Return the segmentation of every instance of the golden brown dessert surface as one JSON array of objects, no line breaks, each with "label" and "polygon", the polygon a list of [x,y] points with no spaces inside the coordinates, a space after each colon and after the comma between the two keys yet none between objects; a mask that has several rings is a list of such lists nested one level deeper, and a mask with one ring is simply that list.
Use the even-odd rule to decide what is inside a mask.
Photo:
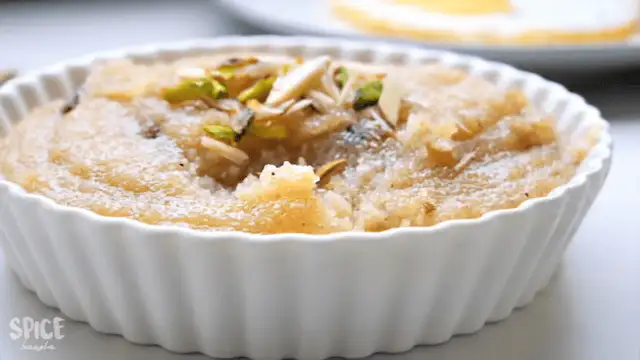
[{"label": "golden brown dessert surface", "polygon": [[[326,233],[357,230],[380,231],[396,227],[432,225],[450,219],[474,218],[493,210],[515,207],[527,199],[544,196],[571,178],[588,150],[581,143],[559,148],[552,118],[535,111],[519,91],[500,89],[484,80],[434,64],[401,68],[336,62],[328,58],[300,59],[250,54],[226,54],[147,65],[117,60],[97,66],[90,75],[77,103],[66,107],[58,100],[35,110],[0,142],[0,173],[28,191],[41,194],[61,204],[88,209],[104,216],[127,217],[151,224],[170,224],[208,230],[232,230],[256,233]],[[184,86],[204,73],[214,84],[222,84],[225,91],[207,90],[210,96],[194,100],[175,101],[184,94]],[[266,78],[270,84],[247,91]],[[383,84],[379,93],[370,84]]]}]

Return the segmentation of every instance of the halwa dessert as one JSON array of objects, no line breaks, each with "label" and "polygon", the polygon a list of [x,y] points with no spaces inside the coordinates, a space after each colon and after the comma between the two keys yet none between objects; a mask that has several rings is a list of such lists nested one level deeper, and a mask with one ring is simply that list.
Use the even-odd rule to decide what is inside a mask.
[{"label": "halwa dessert", "polygon": [[376,35],[405,38],[434,42],[514,45],[585,44],[621,42],[629,39],[639,31],[640,17],[640,3],[636,0],[613,0],[609,1],[595,0],[501,0],[329,0],[334,16],[346,24],[359,30]]},{"label": "halwa dessert", "polygon": [[256,233],[303,233],[318,234],[347,231],[376,232],[398,227],[428,226],[452,219],[476,218],[492,210],[516,207],[526,200],[543,196],[570,179],[589,150],[590,141],[561,141],[555,131],[553,118],[536,110],[519,90],[501,89],[481,78],[435,64],[406,66],[376,65],[338,61],[326,56],[302,59],[262,54],[224,54],[181,59],[170,63],[136,63],[123,59],[96,64],[76,97],[68,102],[56,101],[35,109],[0,142],[0,174],[29,192],[41,194],[62,205],[83,208],[105,216],[130,218],[149,224],[173,225],[213,231],[229,230]]}]

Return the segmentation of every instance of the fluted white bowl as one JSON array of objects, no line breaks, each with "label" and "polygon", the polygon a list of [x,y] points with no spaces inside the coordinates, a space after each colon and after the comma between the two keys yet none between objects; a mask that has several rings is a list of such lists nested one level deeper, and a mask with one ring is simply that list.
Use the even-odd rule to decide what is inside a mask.
[{"label": "fluted white bowl", "polygon": [[363,357],[379,351],[399,353],[419,344],[442,344],[456,334],[477,332],[486,322],[504,319],[517,307],[526,305],[549,281],[565,249],[605,181],[610,165],[612,141],[600,112],[559,85],[508,66],[441,51],[323,38],[265,36],[261,37],[231,37],[154,45],[92,55],[33,72],[8,83],[0,89],[0,136],[7,135],[32,107],[53,99],[70,96],[83,83],[94,60],[129,57],[142,61],[168,60],[214,52],[247,51],[309,56],[327,54],[342,59],[400,64],[437,62],[484,77],[501,87],[520,87],[536,105],[555,115],[562,138],[568,141],[593,128],[602,129],[602,136],[571,181],[542,198],[528,200],[517,208],[491,212],[477,219],[448,221],[428,228],[401,228],[378,233],[355,232],[326,235],[261,235],[232,232],[206,232],[174,227],[149,225],[127,219],[103,217],[83,209],[62,206],[43,196],[27,193],[16,184],[0,179],[0,242],[8,263],[22,282],[46,304],[58,308],[72,319],[86,321],[99,332],[120,334],[134,343],[158,344],[174,352],[200,352],[217,357],[247,356],[256,359],[300,358],[321,359],[332,356]]}]

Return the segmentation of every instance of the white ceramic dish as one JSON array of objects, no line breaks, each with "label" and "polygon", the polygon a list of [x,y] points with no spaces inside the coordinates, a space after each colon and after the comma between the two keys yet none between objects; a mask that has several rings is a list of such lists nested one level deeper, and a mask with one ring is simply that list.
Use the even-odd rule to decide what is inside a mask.
[{"label": "white ceramic dish", "polygon": [[[616,44],[581,45],[571,46],[491,46],[424,43],[419,46],[460,52],[539,71],[568,71],[579,73],[588,70],[607,70],[619,68],[637,67],[640,62],[640,29],[638,34],[627,42]],[[278,0],[274,1],[254,0],[212,0],[240,18],[263,29],[271,31],[277,34],[338,36],[361,39],[373,38],[336,19],[331,13],[328,0]],[[395,39],[390,41],[399,42]]]},{"label": "white ceramic dish", "polygon": [[158,344],[174,352],[199,352],[218,357],[248,356],[257,359],[283,358],[320,359],[332,356],[363,357],[376,352],[402,352],[418,344],[445,343],[452,335],[476,332],[487,322],[504,319],[517,307],[526,305],[548,283],[565,249],[604,182],[609,169],[612,143],[607,124],[597,110],[560,86],[511,67],[449,53],[332,39],[263,37],[232,37],[159,45],[99,54],[65,62],[15,79],[0,89],[0,134],[7,134],[29,108],[49,99],[71,96],[87,75],[88,68],[95,59],[130,57],[140,60],[164,60],[216,51],[259,51],[311,56],[325,54],[357,61],[405,63],[439,62],[486,78],[502,87],[521,87],[536,104],[557,115],[559,131],[566,140],[594,127],[603,129],[603,136],[571,181],[544,198],[527,201],[516,209],[492,212],[478,219],[445,222],[430,228],[402,228],[379,233],[345,233],[329,235],[255,235],[233,232],[209,233],[180,228],[153,226],[125,219],[101,217],[89,211],[62,206],[39,195],[29,194],[13,183],[0,180],[0,241],[8,262],[23,283],[45,303],[61,309],[69,318],[85,321],[100,332],[121,334],[133,343]]}]

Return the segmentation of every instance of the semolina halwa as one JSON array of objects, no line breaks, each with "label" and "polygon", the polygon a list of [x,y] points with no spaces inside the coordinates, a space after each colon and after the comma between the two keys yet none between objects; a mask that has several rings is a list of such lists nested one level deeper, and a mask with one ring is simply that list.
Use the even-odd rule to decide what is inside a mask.
[{"label": "semolina halwa", "polygon": [[451,219],[475,218],[493,210],[516,207],[527,199],[545,196],[554,188],[569,181],[589,149],[589,142],[560,146],[553,118],[536,110],[519,90],[503,90],[483,79],[435,64],[403,67],[342,62],[324,56],[307,59],[261,54],[226,54],[181,59],[171,63],[138,64],[128,60],[114,60],[96,65],[76,98],[69,102],[55,101],[35,109],[0,142],[0,174],[31,192],[41,194],[60,204],[87,209],[105,216],[130,218],[151,224],[174,225],[213,231],[229,230],[256,233],[328,233],[346,231],[381,231],[397,227],[428,226]]}]

